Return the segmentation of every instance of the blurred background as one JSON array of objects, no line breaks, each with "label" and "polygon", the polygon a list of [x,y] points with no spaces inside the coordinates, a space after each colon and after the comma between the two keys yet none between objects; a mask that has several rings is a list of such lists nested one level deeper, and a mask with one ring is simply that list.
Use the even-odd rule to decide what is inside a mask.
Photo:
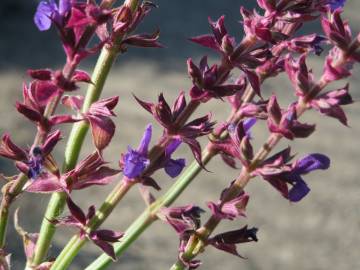
[{"label": "blurred background", "polygon": [[[224,223],[216,231],[221,232],[228,229],[236,229],[246,224],[259,228],[259,242],[239,246],[240,253],[249,259],[242,260],[209,247],[201,258],[203,265],[201,269],[296,270],[318,270],[327,269],[350,270],[360,269],[359,251],[360,247],[360,190],[358,169],[360,162],[360,108],[357,103],[345,108],[349,118],[350,128],[345,128],[335,120],[320,116],[313,111],[304,116],[305,121],[318,124],[316,133],[308,139],[295,142],[284,141],[278,150],[290,144],[299,156],[314,152],[321,152],[331,157],[332,165],[329,170],[313,173],[305,178],[313,191],[299,204],[291,204],[285,200],[268,184],[260,179],[254,179],[247,189],[251,197],[248,208],[248,218]],[[145,100],[154,100],[161,91],[170,101],[175,98],[179,90],[188,90],[190,85],[186,70],[186,58],[191,57],[197,60],[203,55],[209,55],[211,59],[216,59],[212,52],[189,42],[189,37],[210,32],[207,21],[208,15],[214,19],[226,13],[226,24],[232,34],[240,40],[242,34],[240,24],[239,6],[243,5],[248,8],[254,7],[256,1],[228,0],[224,1],[156,0],[159,7],[150,14],[141,30],[153,30],[159,27],[161,31],[161,40],[166,49],[132,49],[118,59],[105,86],[104,97],[119,95],[120,101],[116,111],[117,134],[104,155],[115,166],[128,145],[136,146],[147,123],[152,122],[151,117],[137,105],[130,92]],[[64,57],[60,43],[54,31],[39,33],[31,20],[38,2],[34,0],[1,0],[0,5],[0,81],[2,97],[0,101],[0,133],[9,132],[18,145],[31,145],[35,131],[33,127],[15,112],[14,102],[21,98],[21,86],[26,77],[26,70],[47,67],[55,69],[63,65]],[[168,269],[177,257],[178,240],[174,231],[167,225],[157,222],[109,269],[145,269],[149,270]],[[216,157],[207,167],[213,173],[202,173],[188,190],[176,201],[176,205],[195,203],[206,209],[205,202],[217,199],[222,189],[237,176],[238,171],[230,170]],[[33,232],[38,231],[49,196],[24,194],[12,209],[20,206],[20,222],[26,230]],[[145,207],[136,187],[130,193],[103,227],[124,231]],[[264,95],[268,96],[274,91],[281,93],[281,103],[284,107],[293,97],[292,89],[284,75],[266,82],[263,88]],[[24,257],[21,240],[14,231],[12,222],[9,226],[7,250],[12,253],[13,269],[23,269]],[[93,188],[78,192],[75,199],[83,208],[93,204],[99,205],[114,185],[103,188]],[[360,1],[348,0],[345,13],[355,34],[360,30]],[[70,269],[83,269],[101,253],[89,243]],[[225,103],[216,101],[205,104],[197,115],[211,111],[217,121],[225,119],[229,109]],[[74,232],[61,228],[56,235],[49,257],[55,257]],[[268,135],[262,122],[255,127],[255,145],[259,146]],[[359,69],[355,68],[351,83],[351,89],[354,99],[359,100]],[[12,164],[1,158],[0,167],[2,173],[10,175],[15,173]],[[309,64],[318,75],[321,70],[323,57],[313,57]],[[157,174],[156,179],[165,191],[173,181],[162,174]],[[64,130],[65,138],[57,148],[55,156],[60,164],[65,145],[68,126]],[[96,59],[92,57],[81,67],[90,73]],[[93,150],[91,141],[87,140],[82,157]],[[319,25],[313,24],[304,29],[307,33],[320,30]],[[188,149],[183,147],[176,155],[189,157]],[[160,135],[160,128],[157,127],[153,141]]]}]

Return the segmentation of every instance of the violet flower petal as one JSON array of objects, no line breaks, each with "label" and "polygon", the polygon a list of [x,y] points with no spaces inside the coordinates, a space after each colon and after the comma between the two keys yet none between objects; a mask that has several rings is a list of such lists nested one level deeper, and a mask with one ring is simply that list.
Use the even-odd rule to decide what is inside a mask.
[{"label": "violet flower petal", "polygon": [[146,156],[148,152],[148,148],[151,140],[152,134],[152,126],[150,123],[146,128],[145,132],[144,133],[139,146],[137,150],[139,153],[140,154]]},{"label": "violet flower petal", "polygon": [[329,0],[329,4],[332,11],[336,10],[336,9],[344,7],[344,6],[346,2],[346,0]]},{"label": "violet flower petal", "polygon": [[48,30],[51,26],[52,22],[51,17],[53,16],[54,12],[57,12],[58,8],[55,2],[53,0],[49,2],[45,1],[41,1],[38,6],[36,12],[34,16],[34,22],[37,27],[40,31],[44,31]]},{"label": "violet flower petal", "polygon": [[257,120],[256,118],[248,118],[250,119],[246,119],[243,124],[244,126],[245,131],[248,132],[255,124]]},{"label": "violet flower petal", "polygon": [[295,166],[295,172],[298,174],[306,174],[314,170],[318,170],[319,169],[324,170],[329,168],[330,164],[330,159],[326,156],[321,154],[315,153],[307,156],[306,156],[297,162]]},{"label": "violet flower petal", "polygon": [[301,179],[302,180],[298,180],[296,183],[289,191],[288,197],[291,202],[298,202],[310,192],[310,189],[305,182]]},{"label": "violet flower petal", "polygon": [[186,163],[185,159],[181,158],[176,160],[172,159],[168,160],[164,167],[165,171],[170,177],[174,178],[178,176],[181,172],[184,167],[185,167]]},{"label": "violet flower petal", "polygon": [[181,144],[181,140],[176,139],[172,141],[171,142],[166,148],[165,151],[165,155],[168,157],[170,157],[176,150],[180,145]]},{"label": "violet flower petal", "polygon": [[63,15],[71,9],[71,1],[69,0],[59,0],[59,14],[62,15]]},{"label": "violet flower petal", "polygon": [[135,178],[139,176],[145,169],[149,164],[150,160],[137,151],[133,150],[129,147],[127,152],[124,157],[124,167],[123,174],[129,178]]}]

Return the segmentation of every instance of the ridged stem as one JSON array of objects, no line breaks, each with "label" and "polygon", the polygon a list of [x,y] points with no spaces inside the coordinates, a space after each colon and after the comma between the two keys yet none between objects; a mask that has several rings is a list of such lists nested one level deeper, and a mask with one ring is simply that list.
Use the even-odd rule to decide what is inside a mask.
[{"label": "ridged stem", "polygon": [[[194,160],[191,165],[187,168],[181,176],[176,182],[163,196],[158,199],[147,208],[130,226],[126,231],[124,236],[121,240],[121,242],[115,244],[114,247],[117,256],[119,256],[144,232],[157,218],[156,214],[162,207],[166,207],[172,204],[178,197],[188,186],[196,177],[202,170],[201,166]],[[112,261],[110,257],[105,254],[103,254],[95,260],[92,264],[88,266],[85,270],[99,270],[106,269],[110,265]],[[203,163],[206,165],[212,158],[213,154],[206,151],[204,151],[203,156]]]},{"label": "ridged stem", "polygon": [[[119,53],[118,47],[123,37],[118,37],[112,47],[105,46],[101,51],[96,64],[91,78],[92,84],[90,84],[87,90],[82,110],[83,114],[90,108],[91,104],[98,100],[102,92],[104,85],[112,67]],[[32,263],[35,266],[40,264],[45,258],[56,230],[55,226],[50,221],[57,218],[63,211],[65,205],[66,193],[60,192],[52,195],[43,219]],[[77,162],[85,138],[89,128],[89,124],[84,121],[74,124],[72,129],[66,146],[63,167],[63,172],[66,172],[74,168]],[[129,6],[132,12],[134,12],[141,0],[126,0],[125,4]],[[104,6],[109,7],[114,2],[109,0]]]},{"label": "ridged stem", "polygon": [[[61,192],[52,194],[41,226],[40,232],[35,251],[33,261],[33,265],[39,265],[45,258],[55,231],[55,226],[48,220],[53,220],[61,214],[64,208],[66,195]],[[83,113],[87,111],[92,103],[99,99],[101,93],[107,77],[114,62],[117,54],[115,50],[111,50],[104,48],[101,52],[94,70],[92,77],[93,84],[90,84],[86,93],[84,104],[82,109]],[[69,138],[66,146],[64,162],[62,168],[64,172],[68,171],[74,168],[78,159],[82,145],[86,136],[89,126],[87,122],[84,121],[74,124],[69,136]]]}]

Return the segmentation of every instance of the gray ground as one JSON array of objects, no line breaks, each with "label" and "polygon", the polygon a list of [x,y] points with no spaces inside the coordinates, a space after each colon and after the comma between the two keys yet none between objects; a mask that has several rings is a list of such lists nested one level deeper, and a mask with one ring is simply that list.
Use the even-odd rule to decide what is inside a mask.
[{"label": "gray ground", "polygon": [[[322,152],[332,157],[331,170],[312,174],[306,177],[312,191],[306,199],[298,204],[290,204],[279,196],[268,184],[256,178],[247,189],[251,196],[247,219],[224,223],[219,230],[233,229],[246,224],[259,227],[259,242],[238,247],[247,260],[241,260],[211,248],[201,257],[203,264],[202,269],[216,269],[317,270],[333,269],[344,270],[360,269],[359,255],[360,235],[360,218],[359,206],[360,192],[358,172],[360,123],[357,119],[360,115],[358,103],[346,108],[351,128],[343,128],[337,121],[321,117],[316,112],[305,115],[305,121],[318,123],[317,133],[305,141],[300,140],[294,144],[294,150],[300,155],[312,152]],[[120,102],[117,111],[117,134],[106,153],[106,159],[115,163],[127,145],[136,145],[146,124],[152,120],[147,113],[138,107],[129,93],[133,92],[144,99],[154,99],[156,94],[163,92],[171,101],[179,89],[188,89],[189,83],[186,74],[185,59],[190,56],[196,58],[209,52],[186,41],[186,37],[207,32],[207,16],[217,17],[225,12],[232,31],[237,32],[238,6],[244,2],[250,7],[253,1],[176,1],[159,1],[160,8],[150,17],[147,30],[158,25],[162,31],[162,39],[168,48],[161,50],[133,50],[117,62],[106,85],[104,96],[120,95]],[[32,68],[61,66],[63,58],[54,34],[50,33],[39,34],[30,22],[36,1],[17,1],[3,0],[0,4],[0,77],[2,96],[0,110],[0,132],[9,131],[17,143],[24,145],[30,144],[34,133],[33,128],[14,112],[14,103],[20,96],[21,85],[27,68]],[[167,269],[177,257],[177,238],[171,228],[159,222],[147,231],[111,269]],[[214,159],[208,167],[214,173],[202,173],[189,190],[178,199],[177,205],[193,202],[205,208],[205,202],[216,199],[223,187],[236,177],[237,172],[228,169],[219,159]],[[20,209],[20,221],[28,231],[38,230],[48,197],[25,194],[16,204]],[[103,227],[124,230],[145,207],[135,188],[118,208]],[[87,189],[76,194],[76,200],[84,207],[95,203],[99,205],[112,186],[104,188]],[[10,229],[7,248],[13,253],[14,269],[22,269],[23,255],[20,238],[15,234],[10,223]],[[270,81],[264,87],[264,93],[269,94],[274,90],[283,92],[282,104],[291,99],[292,93],[285,77]],[[82,269],[99,254],[99,250],[88,244],[71,269]],[[358,29],[360,1],[348,0],[347,13],[355,33]],[[215,119],[224,119],[228,111],[221,102],[211,102],[202,108],[201,112],[212,111]],[[55,256],[70,237],[69,230],[60,229],[50,255]],[[359,100],[359,69],[355,69],[351,89],[355,99]],[[165,191],[173,181],[159,173],[157,179]],[[2,158],[0,162],[1,171],[12,173],[14,168]],[[257,146],[266,134],[261,126],[255,129]],[[55,153],[60,163],[66,137]],[[320,70],[322,58],[310,62],[316,71]],[[93,148],[88,140],[82,154],[86,155]],[[84,68],[90,71],[94,61],[89,61]],[[185,148],[178,152],[179,156],[188,154]]]}]

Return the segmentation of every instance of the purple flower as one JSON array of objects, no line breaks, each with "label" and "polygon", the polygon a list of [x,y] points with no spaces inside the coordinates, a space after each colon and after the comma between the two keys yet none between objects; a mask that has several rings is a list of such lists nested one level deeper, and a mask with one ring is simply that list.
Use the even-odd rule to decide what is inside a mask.
[{"label": "purple flower", "polygon": [[70,193],[74,190],[79,190],[95,185],[99,186],[106,185],[112,182],[120,171],[111,168],[105,165],[106,163],[98,151],[96,151],[85,158],[72,170],[62,175],[58,175],[43,173],[30,185],[26,189],[26,191],[36,193],[48,193],[64,191]]},{"label": "purple flower", "polygon": [[146,129],[142,138],[139,146],[137,150],[133,150],[129,145],[128,152],[124,155],[123,160],[124,167],[123,170],[123,174],[127,177],[131,179],[135,178],[141,175],[148,165],[149,165],[150,161],[148,158],[148,148],[151,140],[152,132],[152,126],[153,125],[149,124]]},{"label": "purple flower", "polygon": [[171,108],[161,93],[158,98],[158,103],[145,102],[135,97],[138,103],[147,111],[152,114],[156,121],[164,127],[164,136],[174,139],[178,139],[189,146],[195,158],[199,164],[203,166],[201,159],[201,145],[196,139],[196,138],[209,134],[212,130],[214,123],[210,121],[211,114],[209,114],[186,123],[182,123],[183,119],[183,114],[186,110],[187,104],[185,98],[185,93],[181,92]]},{"label": "purple flower", "polygon": [[2,156],[15,161],[18,169],[32,179],[37,179],[39,175],[43,173],[43,166],[50,172],[56,176],[59,172],[58,167],[53,159],[50,154],[53,149],[57,143],[61,138],[61,134],[59,130],[49,133],[44,143],[40,146],[34,146],[31,150],[23,149],[14,144],[10,138],[9,134],[4,134],[0,142],[0,156]]},{"label": "purple flower", "polygon": [[344,111],[341,106],[351,104],[353,103],[353,99],[349,93],[349,86],[348,84],[344,87],[336,90],[330,91],[320,95],[311,101],[311,106],[322,114],[338,119],[341,123],[347,126],[347,121],[348,123],[347,117]]},{"label": "purple flower", "polygon": [[295,138],[305,138],[309,136],[313,133],[315,129],[315,125],[308,124],[299,122],[297,118],[296,104],[294,103],[289,106],[287,110],[282,110],[278,104],[277,99],[274,94],[270,99],[267,106],[268,114],[268,118],[267,123],[269,130],[273,133],[277,133],[292,141]]},{"label": "purple flower", "polygon": [[[137,150],[133,150],[129,145],[128,152],[124,155],[120,165],[123,167],[123,171],[124,175],[131,179],[139,177],[143,173],[150,163],[148,156],[148,150],[151,139],[152,133],[152,126],[153,125],[149,124],[146,129]],[[163,168],[168,175],[173,178],[179,175],[185,166],[185,159],[182,158],[178,159],[172,159],[171,156],[174,153],[181,143],[181,140],[174,139],[170,142],[165,149],[164,153],[152,167],[151,171],[145,176],[149,176],[150,174],[156,170]]]},{"label": "purple flower", "polygon": [[51,27],[52,21],[54,21],[58,23],[61,23],[62,17],[69,11],[71,7],[70,0],[59,0],[59,5],[56,4],[54,0],[51,0],[47,1],[41,1],[38,6],[36,12],[34,16],[34,22],[40,31],[45,31],[49,29]]},{"label": "purple flower", "polygon": [[[263,166],[255,171],[254,175],[260,175],[281,193],[286,198],[293,202],[298,202],[309,193],[310,189],[309,188],[303,179],[302,176],[314,170],[324,170],[329,168],[330,164],[330,160],[327,156],[317,153],[308,155],[301,159],[291,164],[285,164],[291,158],[289,148],[275,155],[264,162]],[[290,185],[290,190],[288,187]]]},{"label": "purple flower", "polygon": [[33,179],[35,179],[41,174],[43,166],[43,161],[44,161],[41,148],[39,147],[35,147],[32,151],[30,158],[28,162],[29,169],[28,174],[28,178]]},{"label": "purple flower", "polygon": [[185,167],[186,163],[185,159],[181,158],[176,160],[171,158],[171,155],[174,153],[181,143],[181,141],[179,140],[173,140],[167,147],[165,150],[165,161],[163,166],[165,171],[170,177],[174,178],[178,176],[181,172],[184,167]]},{"label": "purple flower", "polygon": [[344,6],[346,2],[346,0],[329,0],[328,3],[329,4],[332,11],[336,10],[336,9],[344,7]]}]

